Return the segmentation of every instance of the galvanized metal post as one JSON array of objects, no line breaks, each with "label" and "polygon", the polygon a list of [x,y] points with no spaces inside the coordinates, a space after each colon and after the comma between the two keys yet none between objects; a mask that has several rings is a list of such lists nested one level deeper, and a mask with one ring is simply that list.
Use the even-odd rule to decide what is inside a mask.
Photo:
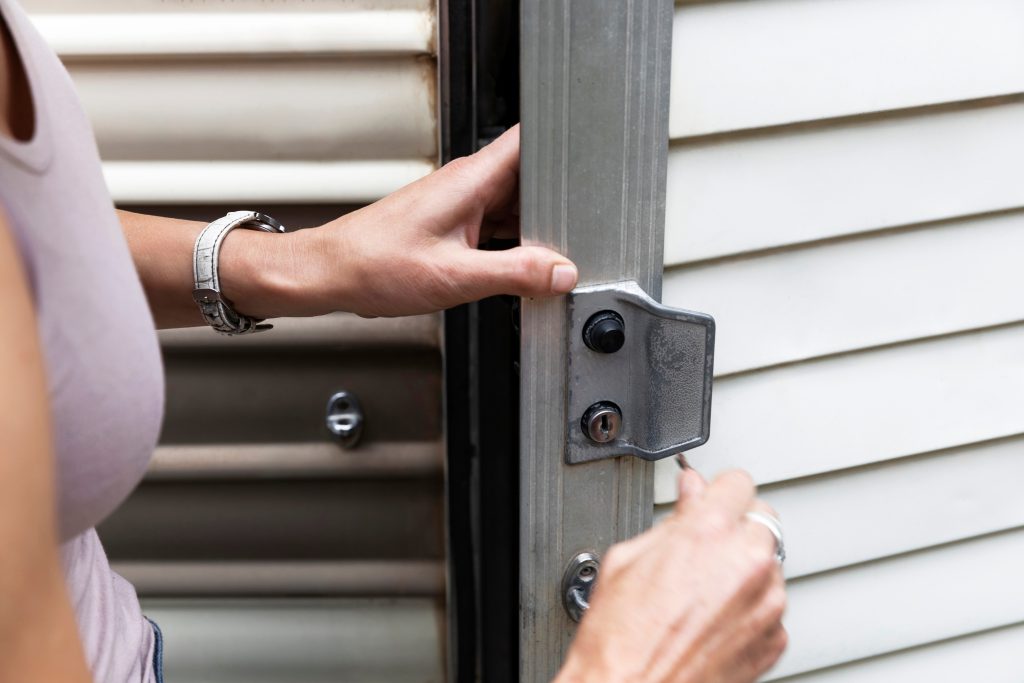
[{"label": "galvanized metal post", "polygon": [[[571,257],[580,267],[582,285],[634,279],[654,298],[660,298],[668,132],[668,107],[673,0],[521,0],[522,233],[524,243],[550,245]],[[564,453],[565,429],[580,417],[566,414],[566,309],[564,300],[523,301],[521,323],[520,680],[531,682],[548,681],[555,675],[574,633],[574,624],[563,609],[560,586],[564,569],[578,552],[604,552],[610,544],[639,533],[650,525],[652,512],[653,465],[631,457],[567,466]]]}]

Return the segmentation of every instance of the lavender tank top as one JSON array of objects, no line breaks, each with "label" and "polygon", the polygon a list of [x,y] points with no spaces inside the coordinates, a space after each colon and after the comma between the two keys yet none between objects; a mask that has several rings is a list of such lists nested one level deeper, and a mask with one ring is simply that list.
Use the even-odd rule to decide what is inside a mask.
[{"label": "lavender tank top", "polygon": [[111,513],[141,480],[158,438],[163,410],[163,371],[153,321],[103,177],[93,134],[66,71],[13,0],[0,0],[0,12],[9,29],[28,76],[36,117],[34,138],[24,143],[0,136],[0,206],[5,211],[24,261],[34,299],[49,387],[57,468],[57,502],[64,569],[84,648],[95,680],[105,683],[152,682],[153,631],[142,615],[134,588],[111,570],[94,527]]}]

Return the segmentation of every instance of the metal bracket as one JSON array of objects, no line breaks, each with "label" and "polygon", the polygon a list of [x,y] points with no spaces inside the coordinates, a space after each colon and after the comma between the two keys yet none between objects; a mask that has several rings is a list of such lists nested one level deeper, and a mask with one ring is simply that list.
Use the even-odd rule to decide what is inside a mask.
[{"label": "metal bracket", "polygon": [[580,288],[567,296],[568,333],[568,423],[566,429],[566,462],[572,464],[627,455],[654,461],[704,444],[709,437],[715,322],[709,315],[667,307],[653,300],[633,280]]},{"label": "metal bracket", "polygon": [[590,599],[598,576],[600,564],[598,557],[593,553],[585,552],[577,555],[572,559],[563,577],[562,586],[563,605],[569,615],[575,622],[579,622],[590,605]]}]

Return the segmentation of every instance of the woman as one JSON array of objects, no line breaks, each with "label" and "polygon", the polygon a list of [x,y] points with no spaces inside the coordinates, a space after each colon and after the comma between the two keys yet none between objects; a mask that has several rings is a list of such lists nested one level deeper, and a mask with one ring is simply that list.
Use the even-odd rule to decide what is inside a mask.
[{"label": "woman", "polygon": [[[263,318],[318,315],[340,310],[371,316],[396,316],[434,311],[497,293],[537,296],[564,294],[576,284],[576,269],[565,257],[538,246],[491,253],[474,249],[482,238],[514,228],[519,130],[513,130],[476,155],[459,160],[375,204],[319,228],[284,234],[236,228],[207,243],[202,268],[216,268],[193,298],[195,250],[204,224],[115,212],[105,186],[92,133],[63,68],[12,0],[0,0],[0,374],[5,378],[0,403],[0,681],[149,682],[162,680],[160,631],[143,617],[133,588],[110,570],[94,527],[120,504],[141,478],[155,446],[161,422],[163,383],[155,328],[210,323],[244,328]],[[708,485],[690,470],[680,478],[681,499],[674,518],[608,553],[600,587],[560,677],[565,681],[752,681],[777,659],[786,641],[780,622],[784,601],[780,569],[772,556],[775,538],[747,514],[761,508],[748,477],[734,472]]]}]

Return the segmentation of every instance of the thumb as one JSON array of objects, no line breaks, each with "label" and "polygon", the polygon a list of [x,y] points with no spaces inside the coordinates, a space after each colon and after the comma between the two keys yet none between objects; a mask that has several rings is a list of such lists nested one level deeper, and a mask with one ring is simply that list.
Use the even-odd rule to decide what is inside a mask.
[{"label": "thumb", "polygon": [[578,270],[570,260],[550,249],[537,246],[521,246],[509,250],[493,251],[473,250],[466,252],[467,261],[464,271],[468,276],[466,284],[469,296],[478,299],[500,294],[516,295],[526,297],[543,297],[565,294],[575,287],[578,277]]},{"label": "thumb", "polygon": [[707,484],[706,480],[697,471],[692,468],[687,468],[678,474],[678,497],[675,508],[677,513],[681,512],[692,502],[703,497]]}]

